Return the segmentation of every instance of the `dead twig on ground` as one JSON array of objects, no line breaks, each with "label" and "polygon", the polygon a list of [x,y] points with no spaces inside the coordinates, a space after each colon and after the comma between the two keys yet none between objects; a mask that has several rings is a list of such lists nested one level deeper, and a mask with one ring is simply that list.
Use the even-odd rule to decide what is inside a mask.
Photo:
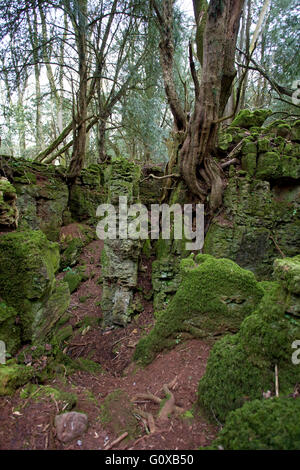
[{"label": "dead twig on ground", "polygon": [[112,442],[110,445],[104,446],[104,450],[108,450],[113,449],[111,448],[118,444],[128,436],[128,432],[126,432],[124,433]]}]

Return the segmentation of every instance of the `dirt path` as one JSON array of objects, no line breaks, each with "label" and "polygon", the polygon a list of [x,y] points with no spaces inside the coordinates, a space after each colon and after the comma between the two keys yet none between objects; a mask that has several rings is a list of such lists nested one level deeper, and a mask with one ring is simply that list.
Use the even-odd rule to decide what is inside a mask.
[{"label": "dirt path", "polygon": [[[216,437],[217,426],[209,423],[192,409],[195,402],[198,382],[204,373],[210,348],[208,342],[192,339],[177,345],[175,349],[162,353],[146,368],[138,368],[131,360],[135,345],[140,337],[150,330],[153,324],[152,303],[143,300],[144,311],[124,329],[119,328],[102,330],[99,324],[101,313],[99,302],[101,298],[101,287],[97,282],[102,271],[99,262],[102,245],[102,241],[94,241],[85,248],[80,260],[90,277],[80,285],[78,291],[73,294],[69,310],[72,315],[69,321],[77,333],[65,346],[65,352],[75,359],[79,357],[88,358],[102,365],[103,373],[97,374],[81,371],[61,379],[54,379],[48,385],[76,394],[78,398],[76,410],[88,413],[89,425],[87,432],[78,439],[68,444],[63,444],[55,437],[54,419],[56,414],[62,411],[62,404],[57,402],[54,397],[44,397],[35,402],[34,397],[22,400],[18,391],[13,397],[0,397],[0,449],[81,449],[102,450],[109,445],[121,434],[122,418],[126,421],[126,403],[122,405],[116,418],[119,430],[114,422],[104,424],[101,418],[102,412],[101,406],[109,394],[117,390],[123,391],[128,397],[128,407],[137,427],[133,434],[114,446],[114,449],[192,450],[209,444]],[[134,406],[138,408],[143,416],[131,410],[131,400],[139,394],[150,393],[162,399],[166,398],[163,389],[165,384],[170,384],[170,391],[175,396],[176,405],[188,411],[183,417],[172,413],[168,419],[162,422],[156,419],[160,406],[152,401],[138,398]],[[141,262],[146,269],[141,272],[140,285],[146,289],[151,289],[151,275],[150,262],[145,259]],[[149,435],[149,424],[144,417],[149,412],[155,419],[155,432]],[[86,317],[93,318],[86,327],[78,328]]]}]

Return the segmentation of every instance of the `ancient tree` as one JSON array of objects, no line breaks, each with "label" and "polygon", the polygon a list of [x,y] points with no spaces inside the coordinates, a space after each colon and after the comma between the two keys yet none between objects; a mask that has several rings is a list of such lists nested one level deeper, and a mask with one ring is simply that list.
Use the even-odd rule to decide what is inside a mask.
[{"label": "ancient tree", "polygon": [[218,126],[222,118],[226,104],[231,93],[233,81],[236,75],[234,64],[237,38],[241,13],[244,0],[211,0],[208,5],[205,0],[193,0],[197,27],[197,55],[201,66],[201,79],[199,80],[195,65],[192,50],[190,46],[190,62],[195,91],[195,102],[193,111],[189,119],[184,111],[180,102],[174,82],[173,71],[173,63],[174,49],[172,33],[173,11],[174,0],[164,0],[161,7],[153,0],[152,4],[156,15],[161,37],[160,46],[160,53],[166,93],[173,116],[176,130],[181,135],[179,156],[180,164],[180,173],[191,192],[203,203],[209,193],[209,208],[212,213],[221,205],[223,189],[222,169],[214,158]]}]

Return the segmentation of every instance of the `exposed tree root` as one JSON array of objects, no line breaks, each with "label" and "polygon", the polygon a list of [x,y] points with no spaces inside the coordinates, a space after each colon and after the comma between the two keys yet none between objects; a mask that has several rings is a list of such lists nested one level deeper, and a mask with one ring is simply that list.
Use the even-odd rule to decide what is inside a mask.
[{"label": "exposed tree root", "polygon": [[169,389],[167,385],[164,385],[163,389],[167,398],[158,415],[158,418],[160,422],[164,422],[168,420],[169,416],[173,413],[175,406],[175,399],[173,394]]},{"label": "exposed tree root", "polygon": [[[175,399],[174,394],[169,390],[175,387],[177,379],[176,377],[170,384],[166,384],[162,387],[166,397],[166,400],[163,400],[155,395],[151,393],[139,393],[130,401],[137,402],[142,399],[151,401],[159,405],[164,401],[164,402],[158,414],[157,420],[158,424],[162,424],[166,422],[170,416],[174,413],[178,415],[184,412],[185,410],[175,404]],[[145,419],[146,419],[150,433],[150,435],[156,432],[156,427],[154,418],[152,414],[136,407],[135,412]]]}]

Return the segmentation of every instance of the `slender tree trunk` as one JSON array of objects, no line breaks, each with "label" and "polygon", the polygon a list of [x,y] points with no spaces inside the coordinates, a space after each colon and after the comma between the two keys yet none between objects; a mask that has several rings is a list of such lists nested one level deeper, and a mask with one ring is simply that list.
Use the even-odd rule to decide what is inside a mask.
[{"label": "slender tree trunk", "polygon": [[106,119],[102,118],[103,119],[99,119],[97,129],[98,150],[98,163],[103,163],[106,159],[105,137],[106,129]]},{"label": "slender tree trunk", "polygon": [[[247,0],[247,19],[246,23],[245,42],[245,49],[246,57],[249,55],[250,51],[250,31],[252,16],[252,9],[251,0]],[[248,83],[248,71],[246,71],[246,72],[242,86],[241,91],[240,100],[238,110],[244,109],[245,106],[246,92],[247,87]]]},{"label": "slender tree trunk", "polygon": [[44,138],[43,134],[41,116],[42,116],[41,107],[42,100],[41,97],[40,72],[39,58],[38,54],[39,42],[38,36],[37,15],[36,10],[37,9],[33,8],[33,25],[27,12],[27,18],[31,43],[33,52],[34,65],[35,83],[36,116],[35,129],[36,142],[36,146],[38,153],[44,146]]},{"label": "slender tree trunk", "polygon": [[78,50],[79,70],[79,88],[77,105],[78,111],[78,123],[74,122],[73,137],[73,151],[69,169],[68,172],[68,177],[72,179],[78,176],[84,164],[86,144],[86,129],[87,107],[87,60],[86,39],[87,17],[87,0],[78,0],[78,26],[76,34],[76,38]]},{"label": "slender tree trunk", "polygon": [[18,126],[19,146],[19,153],[21,157],[25,157],[26,147],[26,137],[25,122],[24,109],[23,102],[24,94],[26,89],[26,85],[25,84],[22,88],[20,84],[18,87],[18,115],[17,122]]}]

